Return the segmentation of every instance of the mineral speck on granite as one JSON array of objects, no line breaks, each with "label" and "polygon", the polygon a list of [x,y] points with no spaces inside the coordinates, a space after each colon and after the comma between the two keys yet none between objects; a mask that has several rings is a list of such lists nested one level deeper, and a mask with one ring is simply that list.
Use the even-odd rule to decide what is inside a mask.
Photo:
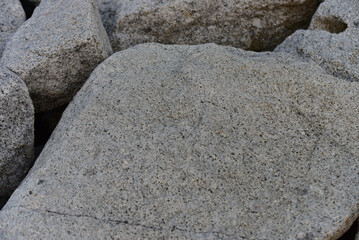
[{"label": "mineral speck on granite", "polygon": [[58,126],[29,174],[0,213],[0,240],[60,239],[223,239],[330,240],[338,238],[358,217],[359,195],[359,109],[359,85],[353,82],[343,81],[325,73],[321,67],[301,61],[285,53],[256,53],[210,44],[195,46],[168,46],[157,44],[143,44],[115,54],[97,68],[66,110]]},{"label": "mineral speck on granite", "polygon": [[5,47],[5,46],[7,42],[11,37],[14,33],[26,19],[24,10],[23,9],[19,0],[0,0],[0,59]]},{"label": "mineral speck on granite", "polygon": [[40,5],[36,8],[31,18],[23,24],[8,43],[4,52],[1,60],[4,65],[12,71],[18,74],[25,82],[28,87],[37,112],[47,111],[70,102],[73,97],[80,88],[96,66],[108,57],[113,52],[107,35],[102,23],[98,8],[95,0],[43,0]]},{"label": "mineral speck on granite", "polygon": [[34,110],[27,87],[21,79],[15,74],[3,67],[0,67],[0,198],[9,194],[17,187],[29,169],[33,162],[34,146]]}]

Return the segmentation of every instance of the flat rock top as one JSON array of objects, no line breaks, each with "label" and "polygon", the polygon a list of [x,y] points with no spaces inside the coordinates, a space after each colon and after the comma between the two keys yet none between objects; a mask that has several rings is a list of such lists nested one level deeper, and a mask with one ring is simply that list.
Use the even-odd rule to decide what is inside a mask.
[{"label": "flat rock top", "polygon": [[156,44],[144,44],[115,54],[98,67],[65,112],[61,121],[31,172],[0,214],[0,238],[5,239],[138,239],[178,238],[189,239],[296,239],[334,239],[344,232],[358,215],[359,183],[359,84],[342,81],[324,73],[320,68],[292,59],[289,55],[268,53],[258,54],[212,44],[196,46],[167,46]]}]

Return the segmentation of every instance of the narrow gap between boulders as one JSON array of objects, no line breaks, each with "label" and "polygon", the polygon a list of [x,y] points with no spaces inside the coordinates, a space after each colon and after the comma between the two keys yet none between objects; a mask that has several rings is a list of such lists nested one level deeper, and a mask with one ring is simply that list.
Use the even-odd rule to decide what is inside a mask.
[{"label": "narrow gap between boulders", "polygon": [[32,15],[36,6],[34,3],[31,3],[26,0],[20,0],[21,3],[26,15],[26,19],[29,19]]},{"label": "narrow gap between boulders", "polygon": [[342,235],[338,240],[355,240],[355,237],[358,232],[359,228],[358,230],[358,223],[359,219],[357,219],[352,225],[347,232]]},{"label": "narrow gap between boulders", "polygon": [[47,112],[36,113],[35,116],[35,159],[39,156],[41,152],[57,125],[61,118],[62,114],[66,108],[67,106],[68,105],[64,105]]},{"label": "narrow gap between boulders", "polygon": [[[34,159],[36,160],[40,154],[49,138],[56,127],[63,113],[67,106],[68,105],[64,105],[47,112],[37,113],[35,115],[35,157]],[[0,196],[0,211],[6,203],[10,197],[11,196]]]},{"label": "narrow gap between boulders", "polygon": [[[46,143],[59,122],[62,114],[68,105],[64,105],[48,112],[38,113],[35,114],[35,160],[39,156]],[[345,31],[348,27],[346,23],[337,18],[334,17],[322,19],[321,24],[323,26],[323,30],[325,30],[331,33],[339,33]],[[358,218],[352,225],[347,232],[346,232],[337,240],[355,240],[355,237],[358,232]],[[36,7],[36,5],[26,0],[20,0],[21,3],[26,14],[26,18],[29,19],[32,15]],[[312,18],[318,7],[319,7],[320,1],[318,1],[318,6],[314,9],[312,14],[308,17],[307,21],[303,22],[294,29],[290,35],[297,30],[302,29],[308,29]],[[11,196],[0,196],[0,211],[3,207]],[[254,49],[252,50],[258,52],[269,51],[273,51],[276,46],[270,49]],[[286,39],[285,37],[282,42]]]},{"label": "narrow gap between boulders", "polygon": [[293,26],[289,27],[290,31],[288,35],[280,39],[281,40],[277,43],[279,44],[273,44],[273,45],[266,48],[264,48],[261,46],[256,46],[256,41],[253,42],[252,46],[248,49],[249,51],[260,52],[265,52],[269,51],[270,52],[274,51],[274,49],[282,43],[291,35],[298,30],[307,30],[309,27],[313,18],[313,17],[321,3],[324,2],[321,0],[317,0],[315,7],[314,6],[311,12],[309,12],[305,13],[305,17],[306,16],[304,21],[299,22]]}]

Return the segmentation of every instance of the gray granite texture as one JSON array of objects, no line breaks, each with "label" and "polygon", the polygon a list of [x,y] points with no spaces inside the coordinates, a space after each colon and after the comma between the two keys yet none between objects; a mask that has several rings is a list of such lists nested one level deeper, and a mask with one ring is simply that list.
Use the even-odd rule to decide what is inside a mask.
[{"label": "gray granite texture", "polygon": [[64,104],[68,103],[81,87],[95,67],[105,59],[113,52],[107,35],[102,23],[96,2],[92,0],[43,0],[40,5],[36,8],[32,17],[22,25],[9,42],[3,54],[2,61],[5,66],[17,74],[24,80],[28,87],[37,112],[47,111]]},{"label": "gray granite texture", "polygon": [[223,45],[228,45],[253,50],[271,50],[297,29],[307,27],[319,3],[319,0],[202,0],[126,0],[119,1],[113,0],[97,0],[101,11],[104,24],[108,32],[115,51],[121,50],[140,43],[149,42],[158,42],[168,44],[196,44],[212,42]]},{"label": "gray granite texture", "polygon": [[0,238],[13,240],[50,239],[254,239],[300,240],[307,239],[323,240],[336,239],[351,225],[358,215],[359,191],[359,83],[342,81],[323,72],[321,68],[300,61],[284,53],[256,53],[210,44],[196,46],[145,44],[114,54],[97,68],[65,111],[60,122],[30,173],[0,213]]},{"label": "gray granite texture", "polygon": [[7,41],[10,39],[13,34],[21,25],[26,20],[25,13],[23,9],[19,0],[0,0],[0,59],[3,51],[4,51]]},{"label": "gray granite texture", "polygon": [[29,169],[33,162],[34,146],[34,109],[29,94],[28,90],[25,84],[18,76],[7,69],[0,66],[0,198],[9,194],[17,187]]},{"label": "gray granite texture", "polygon": [[275,49],[279,52],[287,52],[297,56],[303,60],[318,64],[328,73],[349,81],[359,81],[359,1],[353,0],[327,0],[320,5],[314,16],[310,26],[310,30],[299,30],[285,40],[281,45]]}]

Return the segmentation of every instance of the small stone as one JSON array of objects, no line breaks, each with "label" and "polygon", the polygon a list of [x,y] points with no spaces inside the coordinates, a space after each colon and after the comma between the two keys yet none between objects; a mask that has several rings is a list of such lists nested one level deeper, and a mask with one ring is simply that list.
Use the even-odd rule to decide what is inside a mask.
[{"label": "small stone", "polygon": [[0,152],[0,198],[8,195],[17,187],[33,163],[34,146],[34,109],[26,86],[22,80],[15,74],[3,67],[0,67]]},{"label": "small stone", "polygon": [[31,18],[23,24],[8,43],[3,55],[2,61],[4,65],[12,71],[16,73],[24,80],[28,87],[37,112],[47,111],[67,103],[70,101],[83,84],[95,67],[105,59],[113,52],[105,30],[103,26],[96,2],[92,0],[64,0],[60,1],[54,0],[43,0],[39,7],[36,8]]},{"label": "small stone", "polygon": [[11,37],[13,34],[25,21],[26,20],[25,13],[19,0],[0,0],[0,59],[5,48],[7,42]]},{"label": "small stone", "polygon": [[256,53],[210,44],[195,46],[168,46],[156,44],[145,44],[114,54],[97,68],[65,111],[60,122],[30,173],[0,213],[0,235],[2,239],[252,239],[274,239],[278,240],[299,239],[337,239],[351,224],[347,219],[358,215],[359,197],[359,84],[343,81],[325,73],[318,66],[301,61],[286,53]]}]

